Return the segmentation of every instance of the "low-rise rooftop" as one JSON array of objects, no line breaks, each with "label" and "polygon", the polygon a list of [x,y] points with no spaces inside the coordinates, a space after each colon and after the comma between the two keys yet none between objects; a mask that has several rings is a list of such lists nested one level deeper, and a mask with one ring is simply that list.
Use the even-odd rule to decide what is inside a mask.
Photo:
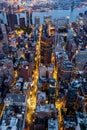
[{"label": "low-rise rooftop", "polygon": [[25,121],[25,117],[26,107],[24,106],[6,106],[4,110],[3,115],[0,122],[0,130],[23,130],[24,128]]},{"label": "low-rise rooftop", "polygon": [[48,130],[58,130],[58,123],[57,119],[54,119],[52,118],[48,120]]},{"label": "low-rise rooftop", "polygon": [[38,91],[37,96],[38,103],[39,102],[47,100],[46,99],[46,94],[47,93],[43,92]]},{"label": "low-rise rooftop", "polygon": [[6,98],[4,99],[4,103],[7,104],[14,105],[12,104],[23,105],[25,106],[26,104],[26,95],[22,94],[7,94]]},{"label": "low-rise rooftop", "polygon": [[56,108],[55,108],[54,104],[47,104],[43,105],[37,105],[36,108],[36,112],[44,112],[49,113],[52,109],[52,111],[56,112]]}]

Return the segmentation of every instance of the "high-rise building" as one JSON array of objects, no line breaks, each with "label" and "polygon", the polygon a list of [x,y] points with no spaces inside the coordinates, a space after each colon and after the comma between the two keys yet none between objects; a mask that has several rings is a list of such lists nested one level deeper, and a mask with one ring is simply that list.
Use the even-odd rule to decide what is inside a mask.
[{"label": "high-rise building", "polygon": [[24,78],[25,83],[27,81],[28,83],[29,79],[30,77],[31,79],[34,67],[34,63],[32,62],[28,63],[27,61],[23,61],[22,63],[21,61],[21,67],[19,71],[19,76]]},{"label": "high-rise building", "polygon": [[61,62],[61,66],[59,68],[59,78],[62,80],[67,80],[65,81],[69,80],[71,80],[69,79],[73,76],[74,70],[74,65],[71,61],[67,60],[65,62],[64,60],[62,64]]},{"label": "high-rise building", "polygon": [[83,49],[85,50],[79,50],[76,55],[75,58],[75,63],[77,68],[81,70],[83,69],[87,61],[87,49]]},{"label": "high-rise building", "polygon": [[47,78],[53,78],[54,66],[39,66],[39,77],[42,78],[40,77],[45,76]]},{"label": "high-rise building", "polygon": [[55,120],[57,116],[57,112],[55,107],[54,104],[45,104],[43,105],[39,104],[41,105],[36,105],[35,118],[34,126],[34,130],[46,130],[48,126],[48,119],[51,118],[55,118]]},{"label": "high-rise building", "polygon": [[30,23],[30,19],[29,21],[30,17],[30,13],[28,12],[26,12],[27,24],[28,26]]},{"label": "high-rise building", "polygon": [[49,37],[42,37],[41,40],[41,45],[40,43],[41,46],[40,51],[41,59],[41,63],[45,65],[47,65],[51,64],[51,56],[53,48],[53,38]]},{"label": "high-rise building", "polygon": [[8,25],[12,28],[10,29],[14,29],[14,27],[17,23],[17,18],[16,14],[14,14],[10,13],[10,15],[8,12],[7,17],[7,21]]},{"label": "high-rise building", "polygon": [[21,28],[25,26],[25,18],[24,17],[20,17],[19,20],[20,26]]},{"label": "high-rise building", "polygon": [[0,40],[3,40],[3,35],[1,27],[0,30]]},{"label": "high-rise building", "polygon": [[30,12],[30,23],[32,26],[32,12]]},{"label": "high-rise building", "polygon": [[35,19],[34,24],[36,25],[40,25],[40,17],[39,16],[35,16]]},{"label": "high-rise building", "polygon": [[4,41],[7,45],[8,41],[7,34],[5,25],[3,24],[1,24],[1,28],[3,35]]}]

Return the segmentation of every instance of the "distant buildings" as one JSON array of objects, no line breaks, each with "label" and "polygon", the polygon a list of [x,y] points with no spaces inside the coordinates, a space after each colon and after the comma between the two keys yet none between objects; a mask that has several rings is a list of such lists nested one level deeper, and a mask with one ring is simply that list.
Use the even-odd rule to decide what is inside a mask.
[{"label": "distant buildings", "polygon": [[10,29],[14,30],[16,26],[25,27],[23,26],[28,25],[32,24],[32,12],[28,14],[28,12],[26,11],[21,11],[20,13],[20,10],[16,11],[13,11],[12,9],[12,12],[10,8],[10,12],[6,13],[4,11],[2,15],[2,12],[0,15],[0,19],[4,25],[5,23],[7,25],[11,28]]},{"label": "distant buildings", "polygon": [[51,78],[50,80],[49,78],[49,82],[48,93],[48,99],[49,103],[51,103],[55,104],[56,98],[56,92],[57,94],[56,90],[56,86],[57,88],[55,80]]},{"label": "distant buildings", "polygon": [[34,24],[39,26],[40,24],[40,17],[38,16],[36,16],[34,20]]},{"label": "distant buildings", "polygon": [[50,24],[52,23],[52,16],[44,16],[44,23],[49,25]]}]

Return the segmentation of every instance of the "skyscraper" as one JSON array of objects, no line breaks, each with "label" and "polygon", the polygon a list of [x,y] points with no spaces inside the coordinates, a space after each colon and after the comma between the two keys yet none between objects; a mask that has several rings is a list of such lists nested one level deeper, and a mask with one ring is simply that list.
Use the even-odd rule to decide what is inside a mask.
[{"label": "skyscraper", "polygon": [[41,46],[40,51],[41,59],[41,63],[45,65],[49,65],[51,62],[51,57],[53,44],[53,38],[49,37],[42,37],[41,40]]}]

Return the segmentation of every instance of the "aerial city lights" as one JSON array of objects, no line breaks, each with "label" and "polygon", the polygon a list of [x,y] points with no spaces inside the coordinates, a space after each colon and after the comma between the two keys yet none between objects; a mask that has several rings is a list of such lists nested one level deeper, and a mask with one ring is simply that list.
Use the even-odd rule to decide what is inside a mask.
[{"label": "aerial city lights", "polygon": [[87,1],[85,0],[32,0],[1,0],[0,3],[0,130],[87,130]]}]

